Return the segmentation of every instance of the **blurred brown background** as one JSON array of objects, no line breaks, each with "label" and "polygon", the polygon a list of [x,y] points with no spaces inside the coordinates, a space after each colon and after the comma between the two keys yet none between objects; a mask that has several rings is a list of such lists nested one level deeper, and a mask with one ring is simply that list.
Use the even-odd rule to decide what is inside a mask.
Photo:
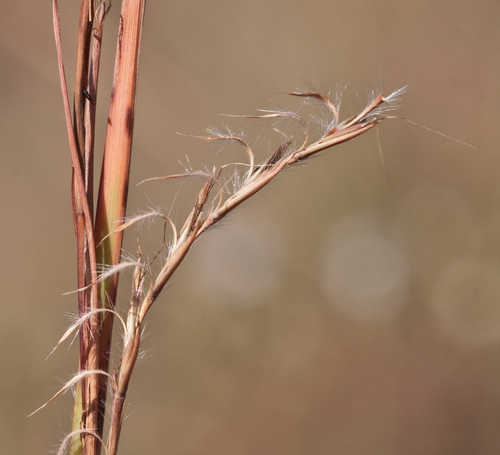
[{"label": "blurred brown background", "polygon": [[[239,149],[209,147],[175,132],[203,134],[205,127],[230,125],[235,131],[245,130],[262,159],[280,139],[269,123],[220,117],[217,113],[252,113],[258,108],[307,108],[284,93],[296,89],[344,91],[343,113],[351,114],[369,101],[371,90],[388,92],[408,83],[409,89],[397,114],[478,146],[476,150],[400,120],[385,121],[379,128],[382,160],[376,130],[289,171],[203,238],[193,250],[152,312],[144,341],[144,359],[138,364],[130,391],[120,453],[216,454],[455,454],[497,454],[500,446],[500,224],[498,95],[500,84],[500,4],[496,1],[412,1],[256,1],[200,2],[148,1],[141,59],[129,214],[152,207],[168,208],[179,223],[194,196],[194,185],[167,184],[134,187],[141,178],[181,171],[186,153],[194,167],[241,158]],[[25,417],[70,377],[76,367],[76,348],[61,349],[50,360],[43,360],[68,323],[67,314],[75,311],[75,299],[60,294],[76,286],[69,188],[70,164],[57,79],[49,3],[3,1],[0,19],[0,132],[2,140],[1,191],[3,245],[1,267],[3,298],[0,332],[3,364],[0,380],[0,453],[52,453],[70,427],[71,396],[65,396],[31,419]],[[119,5],[116,0],[106,24],[99,120],[102,146]],[[68,76],[72,79],[77,2],[61,2]],[[146,225],[130,233],[124,250],[133,255],[137,235],[149,248],[160,243],[156,227]],[[122,309],[127,301],[128,285],[120,293]]]}]

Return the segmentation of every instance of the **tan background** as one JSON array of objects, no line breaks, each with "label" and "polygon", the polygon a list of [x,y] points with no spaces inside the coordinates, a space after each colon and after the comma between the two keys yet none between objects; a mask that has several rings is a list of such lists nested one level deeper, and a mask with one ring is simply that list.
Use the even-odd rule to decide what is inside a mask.
[{"label": "tan background", "polygon": [[[406,454],[496,454],[500,448],[500,225],[498,96],[500,83],[500,4],[496,1],[331,1],[257,1],[175,2],[150,1],[146,15],[139,84],[129,214],[154,206],[168,209],[180,189],[172,214],[179,222],[193,197],[193,186],[170,184],[136,188],[133,184],[144,177],[181,171],[187,153],[194,167],[241,158],[238,149],[210,148],[175,132],[203,134],[205,127],[230,125],[237,131],[244,130],[263,158],[279,140],[269,124],[218,117],[220,112],[247,113],[259,108],[302,108],[283,94],[296,88],[344,89],[343,113],[350,114],[369,100],[371,90],[387,92],[408,83],[409,89],[398,114],[478,146],[475,150],[403,121],[391,120],[380,126],[383,166],[375,131],[290,171],[203,238],[176,275],[151,315],[144,342],[145,354],[132,381],[121,448],[123,454],[166,453],[170,455],[225,454]],[[25,415],[46,399],[76,368],[76,349],[62,349],[47,362],[43,359],[68,323],[67,314],[75,311],[74,298],[60,295],[75,286],[73,239],[69,192],[70,164],[59,92],[48,2],[3,2],[0,18],[0,99],[2,243],[1,273],[3,302],[0,329],[2,368],[0,383],[0,444],[2,453],[52,453],[70,426],[71,397],[62,398],[30,420]],[[116,0],[107,22],[99,122],[105,123],[119,4]],[[72,72],[77,2],[61,2],[68,73]],[[137,235],[150,247],[159,242],[158,231],[148,225],[130,233],[125,251],[133,255]],[[120,305],[124,308],[128,287],[121,292]]]}]

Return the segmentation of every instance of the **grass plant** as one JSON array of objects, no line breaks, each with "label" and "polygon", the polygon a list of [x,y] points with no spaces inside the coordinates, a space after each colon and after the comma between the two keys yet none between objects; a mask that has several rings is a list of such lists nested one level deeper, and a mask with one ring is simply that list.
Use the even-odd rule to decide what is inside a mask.
[{"label": "grass plant", "polygon": [[[243,116],[249,118],[289,120],[299,125],[299,139],[287,138],[260,164],[249,142],[239,135],[212,131],[198,138],[210,142],[231,142],[240,145],[247,160],[201,170],[189,170],[178,174],[148,178],[140,184],[188,178],[199,178],[202,183],[190,210],[181,226],[177,226],[167,214],[158,209],[126,219],[126,210],[134,124],[134,107],[145,0],[122,0],[116,47],[115,66],[97,204],[94,209],[94,152],[96,115],[103,26],[110,4],[97,0],[81,0],[72,109],[69,97],[63,61],[58,1],[52,0],[53,18],[60,84],[72,165],[72,205],[77,255],[77,292],[78,318],[61,337],[56,348],[78,331],[80,347],[77,372],[43,407],[66,390],[74,389],[73,429],[63,440],[58,453],[68,451],[74,455],[97,455],[104,449],[107,454],[117,454],[123,420],[123,408],[138,356],[144,324],[150,310],[189,251],[200,237],[235,208],[262,189],[287,169],[317,154],[368,132],[387,116],[405,89],[400,89],[386,96],[377,93],[358,114],[342,119],[339,110],[339,104],[318,92],[291,92],[292,96],[313,100],[324,106],[330,115],[328,125],[317,138],[313,138],[309,123],[298,113],[278,110]],[[139,247],[136,260],[122,260],[121,253],[123,235],[126,229],[149,218],[159,220],[166,231],[157,255],[146,257]],[[133,275],[128,309],[115,307],[119,273],[126,268],[133,268]],[[114,319],[118,320],[124,337],[121,350],[111,369],[110,350]],[[109,431],[104,435],[104,419],[109,414]],[[105,402],[108,388],[112,391],[110,403]]]}]

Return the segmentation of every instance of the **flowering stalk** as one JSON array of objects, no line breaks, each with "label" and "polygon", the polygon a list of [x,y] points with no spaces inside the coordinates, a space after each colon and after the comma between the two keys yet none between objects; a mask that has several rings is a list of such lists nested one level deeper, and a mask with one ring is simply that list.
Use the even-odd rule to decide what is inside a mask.
[{"label": "flowering stalk", "polygon": [[[142,329],[146,316],[159,295],[196,240],[205,232],[240,204],[260,190],[287,168],[322,151],[363,134],[378,124],[403,92],[404,88],[384,97],[380,95],[373,100],[357,115],[342,122],[338,122],[338,113],[334,110],[333,124],[321,138],[309,144],[305,142],[295,149],[290,150],[292,141],[286,141],[266,160],[260,165],[256,165],[253,151],[241,137],[236,141],[244,146],[249,157],[248,169],[242,177],[241,185],[224,200],[223,194],[226,185],[220,181],[224,166],[208,172],[198,171],[151,179],[156,180],[194,176],[203,176],[208,180],[201,189],[179,233],[174,225],[172,229],[172,239],[165,262],[156,276],[150,276],[152,282],[143,297],[144,270],[150,270],[151,264],[144,262],[142,266],[137,266],[135,276],[124,344],[116,379],[116,387],[114,391],[112,417],[107,449],[110,455],[116,455],[122,423],[122,413],[130,378],[134,369],[140,345]],[[201,137],[207,140],[236,140],[232,134]],[[326,98],[322,101],[333,110],[333,104]],[[295,94],[293,95],[318,97],[318,94]],[[125,224],[129,227],[134,223],[128,220]],[[135,218],[139,222],[145,216],[139,216]],[[280,112],[279,116],[291,117]],[[151,212],[151,216],[156,216],[157,212]],[[307,130],[304,137],[310,137]]]}]

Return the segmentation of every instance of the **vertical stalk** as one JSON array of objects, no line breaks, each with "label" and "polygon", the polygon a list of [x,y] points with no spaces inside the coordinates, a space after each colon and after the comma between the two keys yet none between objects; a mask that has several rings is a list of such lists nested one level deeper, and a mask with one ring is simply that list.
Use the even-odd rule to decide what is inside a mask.
[{"label": "vertical stalk", "polygon": [[[82,170],[85,188],[85,197],[91,214],[93,211],[93,202],[89,190],[92,186],[93,182],[89,180],[88,163],[85,154],[84,98],[83,93],[87,89],[88,79],[88,68],[92,23],[89,17],[89,10],[90,0],[81,0],[77,44],[75,77],[73,99],[73,124],[78,148],[80,165]],[[75,231],[77,247],[77,285],[80,290],[88,284],[89,265],[85,232],[85,224],[82,206],[82,197],[77,190],[73,168],[72,177],[72,197]],[[97,399],[98,384],[95,378],[84,378],[76,391],[73,413],[73,431],[88,427],[95,428],[97,424],[96,418],[97,414],[90,409],[92,402]],[[80,343],[79,370],[86,370],[89,358],[89,352],[93,343],[90,331],[90,322],[84,324],[80,333]],[[81,434],[74,438],[72,451],[75,455],[82,452],[83,447],[92,444],[99,444],[99,441],[89,435]],[[88,312],[90,308],[88,291],[79,291],[78,296],[78,307],[79,317]]]},{"label": "vertical stalk", "polygon": [[[145,0],[123,0],[121,10],[116,53],[113,86],[108,121],[96,216],[95,231],[98,242],[115,229],[118,222],[125,216],[127,199],[130,161],[132,144],[137,73]],[[97,252],[97,262],[103,264],[115,266],[120,260],[123,232],[115,232],[100,243]],[[103,317],[100,334],[100,369],[108,372],[113,319],[107,312]],[[119,276],[115,275],[99,285],[99,302],[101,307],[114,308]],[[99,403],[101,408],[99,414],[101,419],[99,429],[102,429],[102,420],[104,416],[107,381],[106,377],[100,377]]]},{"label": "vertical stalk", "polygon": [[[76,116],[81,115],[83,120],[83,112],[77,113],[75,108],[72,120],[62,50],[60,21],[57,0],[52,0],[54,36],[56,47],[60,85],[63,102],[66,127],[72,163],[72,187],[73,217],[75,221],[75,231],[77,244],[78,272],[78,282],[85,282],[96,283],[97,278],[96,269],[96,261],[93,222],[93,216],[87,193],[88,184],[85,180],[85,169],[82,157],[82,148],[79,147]],[[97,399],[98,383],[94,381],[88,381],[88,391],[86,385],[79,388],[76,395],[73,422],[74,426],[86,427],[90,424],[86,421],[89,414],[87,404],[96,401],[88,394],[83,401],[83,390],[90,392]],[[81,18],[79,31],[77,84],[81,85],[80,79],[85,80],[86,75],[84,74],[88,67],[83,61],[88,57],[88,45],[85,41],[89,39],[90,28],[83,21],[88,19],[88,10],[83,14],[84,5],[89,5],[88,0],[81,0]],[[95,360],[85,353],[86,347],[82,342],[83,353],[81,352],[80,367],[87,367],[89,360]],[[94,283],[91,287],[90,306],[97,304],[97,289]],[[75,454],[81,453],[82,448],[79,440],[75,438],[71,452]],[[100,447],[98,442],[89,443],[90,448],[86,453],[98,454]],[[79,297],[79,310],[85,309],[88,299],[85,292],[83,297]],[[95,411],[91,420],[99,415]]]}]

